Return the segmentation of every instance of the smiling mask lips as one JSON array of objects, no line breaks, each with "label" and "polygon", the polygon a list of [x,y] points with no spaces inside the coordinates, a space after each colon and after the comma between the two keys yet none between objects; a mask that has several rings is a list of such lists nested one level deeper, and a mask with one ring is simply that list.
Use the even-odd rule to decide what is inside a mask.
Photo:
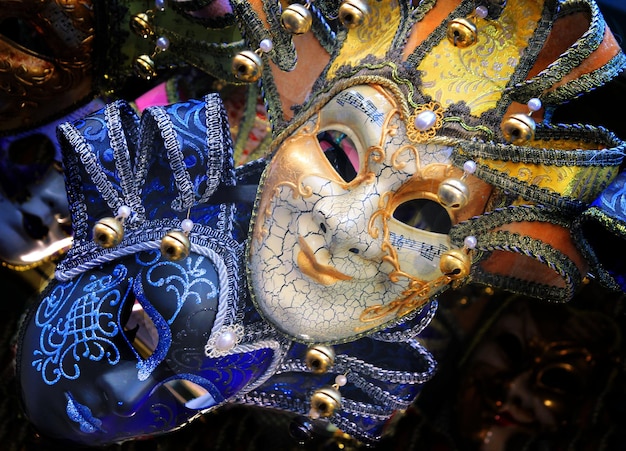
[{"label": "smiling mask lips", "polygon": [[[79,121],[59,126],[75,243],[60,263],[53,279],[21,327],[17,366],[21,398],[27,416],[41,435],[84,445],[104,445],[170,432],[264,382],[275,370],[288,345],[277,333],[260,324],[241,288],[240,276],[246,215],[241,215],[242,225],[235,221],[235,204],[224,201],[209,202],[218,190],[234,189],[235,179],[226,115],[218,95],[209,95],[205,99],[166,107],[150,107],[140,120],[127,103],[119,101]],[[132,210],[122,224],[124,235],[118,245],[102,249],[93,241],[92,228],[98,220],[119,210],[122,205]],[[180,231],[185,218],[194,221],[189,233],[190,255],[179,262],[162,257],[159,244],[167,232]]]}]

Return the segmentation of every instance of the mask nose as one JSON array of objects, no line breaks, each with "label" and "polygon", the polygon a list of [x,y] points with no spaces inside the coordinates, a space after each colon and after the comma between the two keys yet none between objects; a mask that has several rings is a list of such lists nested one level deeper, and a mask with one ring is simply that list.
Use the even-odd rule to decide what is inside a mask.
[{"label": "mask nose", "polygon": [[372,203],[367,199],[351,199],[351,192],[344,196],[322,197],[313,207],[313,218],[319,234],[323,236],[328,250],[332,255],[346,254],[367,259],[375,259],[382,257],[382,250],[378,238],[374,238],[370,233],[370,224],[373,211],[367,205]]}]

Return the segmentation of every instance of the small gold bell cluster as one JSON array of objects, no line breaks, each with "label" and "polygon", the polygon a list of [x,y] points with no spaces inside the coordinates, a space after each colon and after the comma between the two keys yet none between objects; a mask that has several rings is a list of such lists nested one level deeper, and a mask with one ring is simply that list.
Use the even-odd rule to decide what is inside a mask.
[{"label": "small gold bell cluster", "polygon": [[[254,51],[246,50],[233,57],[232,69],[233,75],[238,79],[244,82],[251,83],[258,81],[262,74],[263,66],[262,54],[272,51],[272,43],[270,39],[264,39],[259,43],[259,48]],[[301,35],[310,31],[313,19],[310,11],[312,0],[306,0],[305,4],[294,3],[285,8],[281,15],[280,20],[282,26],[285,30],[294,35]],[[370,13],[369,5],[366,0],[344,0],[339,8],[338,17],[343,26],[349,29],[356,28],[363,24]]]},{"label": "small gold bell cluster", "polygon": [[[113,248],[122,242],[124,235],[124,222],[132,213],[130,207],[123,205],[119,207],[116,217],[104,217],[96,222],[92,230],[93,239],[96,244],[105,249]],[[189,255],[191,246],[189,235],[195,224],[188,217],[181,222],[181,230],[171,230],[164,235],[160,244],[160,250],[163,257],[170,261],[179,261],[185,259]]]},{"label": "small gold bell cluster", "polygon": [[[347,375],[341,374],[336,376],[334,384],[315,390],[310,399],[310,407],[309,416],[312,419],[325,418],[332,416],[335,412],[341,408],[341,395],[338,389],[347,384]],[[316,345],[308,349],[305,358],[305,363],[308,369],[315,374],[325,374],[334,364],[335,354],[332,348],[324,345]]]},{"label": "small gold bell cluster", "polygon": [[[151,39],[155,41],[155,48],[151,55],[143,54],[137,57],[133,64],[134,69],[138,76],[146,80],[154,78],[157,74],[154,58],[159,53],[168,50],[170,46],[170,41],[167,36],[155,36],[154,27],[155,10],[149,10],[145,12],[134,14],[130,20],[130,29],[137,35],[145,39]],[[167,6],[166,0],[155,0],[155,9],[159,11],[164,11]]]}]

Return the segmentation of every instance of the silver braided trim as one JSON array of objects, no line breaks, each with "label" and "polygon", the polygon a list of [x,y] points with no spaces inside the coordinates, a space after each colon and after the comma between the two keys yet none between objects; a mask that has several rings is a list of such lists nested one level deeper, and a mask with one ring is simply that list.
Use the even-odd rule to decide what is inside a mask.
[{"label": "silver braided trim", "polygon": [[[276,369],[280,364],[286,352],[287,346],[274,339],[267,339],[256,342],[240,344],[232,350],[232,353],[242,353],[251,352],[260,349],[271,349],[273,352],[272,362],[263,375],[255,380],[252,381],[242,388],[241,393],[247,393],[255,389],[267,381],[275,373]],[[237,399],[240,395],[239,393],[236,397]]]},{"label": "silver braided trim", "polygon": [[181,211],[190,208],[194,205],[195,198],[193,185],[183,160],[184,156],[178,140],[176,139],[177,135],[173,127],[172,121],[163,107],[149,107],[144,114],[150,114],[155,120],[161,136],[163,140],[166,152],[174,178],[176,186],[179,190],[179,194],[176,199],[172,201],[172,210]]},{"label": "silver braided trim", "polygon": [[414,326],[406,330],[388,332],[386,331],[375,332],[371,337],[379,341],[390,342],[405,342],[415,337],[423,331],[430,323],[437,311],[438,305],[437,301],[433,300],[423,307],[410,315],[403,318],[403,320],[409,320],[421,313],[425,309],[427,309],[426,315]]},{"label": "silver braided trim", "polygon": [[390,408],[391,410],[404,409],[410,404],[412,400],[408,401],[393,395],[379,387],[361,377],[354,372],[350,372],[347,376],[348,381],[366,393],[372,398],[384,404],[386,408]]},{"label": "silver braided trim", "polygon": [[92,146],[88,143],[79,131],[70,123],[60,124],[59,128],[69,139],[69,144],[76,154],[77,153],[83,165],[85,170],[101,194],[102,198],[110,208],[112,212],[116,212],[122,202],[118,193],[112,185],[105,174],[92,150]]},{"label": "silver braided trim", "polygon": [[[125,200],[119,199],[118,204],[114,207],[113,211],[116,215],[119,207],[123,204],[129,206],[134,213],[131,218],[126,218],[131,222],[144,218],[144,210],[138,192],[138,187],[132,173],[128,144],[124,131],[121,114],[121,105],[115,104],[107,104],[104,111],[105,116],[108,127],[107,132],[110,144],[113,150],[115,167],[120,181],[120,185],[126,198]],[[129,134],[135,132],[135,130],[129,130]]]}]

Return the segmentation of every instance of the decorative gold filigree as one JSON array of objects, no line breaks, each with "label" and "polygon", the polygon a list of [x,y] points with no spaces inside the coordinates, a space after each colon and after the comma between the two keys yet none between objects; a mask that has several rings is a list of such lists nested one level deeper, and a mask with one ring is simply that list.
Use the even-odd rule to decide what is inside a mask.
[{"label": "decorative gold filigree", "polygon": [[[406,133],[408,138],[415,143],[422,143],[427,141],[436,136],[438,130],[443,126],[444,110],[441,104],[437,102],[428,102],[430,103],[420,105],[413,111],[406,124],[407,131]],[[435,114],[436,118],[435,122],[432,127],[425,130],[420,130],[416,128],[415,123],[417,116],[426,111],[431,111]]]},{"label": "decorative gold filigree", "polygon": [[379,321],[390,315],[395,313],[396,317],[401,317],[423,306],[430,298],[432,292],[455,281],[455,278],[445,274],[429,282],[418,279],[402,270],[396,249],[391,243],[388,222],[394,212],[390,201],[393,197],[393,193],[387,192],[379,198],[378,210],[373,213],[368,225],[368,233],[374,238],[378,238],[380,230],[375,224],[376,220],[380,219],[382,226],[382,241],[381,248],[386,254],[381,260],[391,265],[393,269],[388,276],[392,282],[397,283],[402,279],[408,279],[408,285],[398,298],[387,304],[374,305],[364,309],[359,318],[361,322],[367,323]]}]

